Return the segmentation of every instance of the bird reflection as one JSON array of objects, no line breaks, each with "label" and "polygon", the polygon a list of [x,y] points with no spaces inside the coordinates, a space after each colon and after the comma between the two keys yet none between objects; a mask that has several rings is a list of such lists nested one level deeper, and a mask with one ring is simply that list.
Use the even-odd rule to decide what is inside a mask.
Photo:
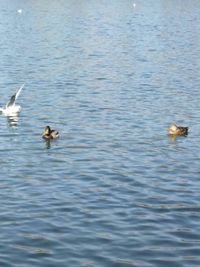
[{"label": "bird reflection", "polygon": [[46,149],[50,149],[51,147],[51,140],[45,140],[46,148]]},{"label": "bird reflection", "polygon": [[183,138],[187,137],[187,135],[180,136],[176,135],[175,135],[169,135],[168,138],[169,136],[169,141],[174,142],[178,140],[176,139]]},{"label": "bird reflection", "polygon": [[11,127],[17,126],[19,121],[19,116],[15,115],[17,116],[7,116],[8,125]]}]

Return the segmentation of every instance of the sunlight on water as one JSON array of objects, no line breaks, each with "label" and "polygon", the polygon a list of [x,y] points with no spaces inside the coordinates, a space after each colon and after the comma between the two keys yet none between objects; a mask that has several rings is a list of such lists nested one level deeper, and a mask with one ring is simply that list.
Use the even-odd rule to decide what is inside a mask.
[{"label": "sunlight on water", "polygon": [[[154,267],[199,266],[200,258],[200,242],[199,225],[200,215],[199,176],[200,106],[199,83],[199,33],[200,27],[199,14],[200,2],[196,0],[126,1],[119,0],[75,1],[29,1],[21,2],[15,0],[0,4],[1,61],[0,84],[0,107],[4,106],[20,84],[27,83],[16,102],[23,108],[19,115],[7,117],[0,114],[0,178],[0,217],[1,227],[0,266],[7,266],[80,266],[84,267],[95,266],[140,266]],[[189,136],[168,137],[167,129],[173,123],[189,127]],[[56,140],[43,140],[42,135],[47,124],[59,131],[61,137]]]}]

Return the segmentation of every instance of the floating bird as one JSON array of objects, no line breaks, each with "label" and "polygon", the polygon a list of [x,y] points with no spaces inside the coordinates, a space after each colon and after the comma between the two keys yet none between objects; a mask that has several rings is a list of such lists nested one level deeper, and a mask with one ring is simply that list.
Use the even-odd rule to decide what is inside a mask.
[{"label": "floating bird", "polygon": [[44,129],[43,135],[42,137],[47,140],[51,139],[55,139],[59,137],[59,132],[56,130],[51,129],[50,126],[46,126],[45,131]]},{"label": "floating bird", "polygon": [[22,9],[18,9],[17,12],[21,14],[22,13]]},{"label": "floating bird", "polygon": [[24,86],[24,84],[23,84],[14,95],[12,95],[9,101],[4,108],[0,108],[0,111],[6,116],[14,116],[18,114],[21,110],[21,106],[17,105],[16,106],[16,101],[21,91]]},{"label": "floating bird", "polygon": [[170,135],[174,135],[185,136],[188,134],[188,127],[182,127],[175,125],[177,124],[173,124],[168,128],[168,132]]}]

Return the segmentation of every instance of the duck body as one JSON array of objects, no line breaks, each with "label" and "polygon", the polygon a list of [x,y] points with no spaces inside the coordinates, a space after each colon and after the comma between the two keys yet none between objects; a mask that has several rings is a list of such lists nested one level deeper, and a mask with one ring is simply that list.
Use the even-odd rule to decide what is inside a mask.
[{"label": "duck body", "polygon": [[173,124],[169,127],[168,132],[170,135],[186,136],[188,133],[188,127],[183,127],[175,125],[177,124]]},{"label": "duck body", "polygon": [[9,117],[10,116],[14,116],[18,115],[21,110],[21,106],[17,105],[16,106],[16,101],[21,91],[24,86],[24,84],[23,84],[14,95],[12,95],[9,101],[4,108],[0,108],[0,110],[2,113],[4,115]]},{"label": "duck body", "polygon": [[45,131],[44,129],[43,135],[42,137],[47,140],[56,139],[59,137],[59,132],[56,130],[51,129],[50,126],[46,126]]}]

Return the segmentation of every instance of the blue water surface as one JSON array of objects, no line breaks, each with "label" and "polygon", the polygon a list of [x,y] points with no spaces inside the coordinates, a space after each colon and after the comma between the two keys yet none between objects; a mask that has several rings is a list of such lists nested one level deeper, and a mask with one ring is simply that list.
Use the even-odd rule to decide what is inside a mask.
[{"label": "blue water surface", "polygon": [[[199,167],[200,155],[200,78],[199,73],[200,37],[200,0],[137,0],[133,1],[115,0],[111,1],[101,0],[47,0],[35,1],[14,0],[0,2],[0,106],[5,105],[11,95],[25,82],[25,86],[17,102],[23,107],[18,121],[14,123],[4,116],[0,115],[0,241],[0,266],[37,267],[127,267],[131,266],[146,267],[173,267],[200,266],[200,171]],[[170,138],[167,134],[167,129],[173,122],[190,128],[188,137]],[[47,143],[40,137],[47,124],[60,131],[60,139]]]}]

